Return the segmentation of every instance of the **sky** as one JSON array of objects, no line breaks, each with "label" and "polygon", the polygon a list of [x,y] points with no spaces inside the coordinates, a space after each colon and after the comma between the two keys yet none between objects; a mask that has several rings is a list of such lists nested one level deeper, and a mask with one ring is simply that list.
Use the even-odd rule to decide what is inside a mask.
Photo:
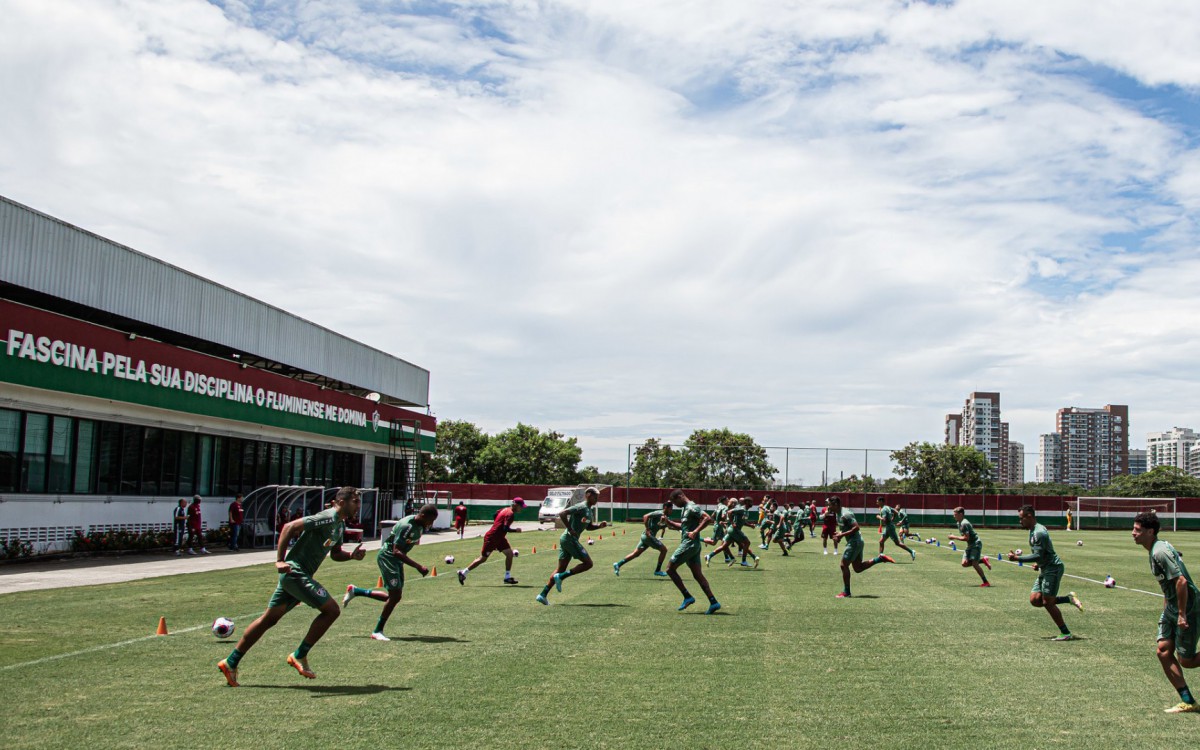
[{"label": "sky", "polygon": [[430,411],[495,433],[521,422],[579,438],[584,464],[624,472],[630,447],[652,437],[678,444],[695,430],[726,427],[770,446],[815,449],[771,453],[790,480],[814,481],[812,459],[826,448],[845,449],[846,467],[885,475],[878,456],[915,440],[941,441],[944,419],[973,391],[998,391],[1011,436],[1032,454],[1061,407],[1129,404],[1133,447],[1144,447],[1146,432],[1200,426],[1200,44],[1200,4],[1160,0],[775,1],[523,0],[461,2],[365,0],[0,0],[0,194],[267,302],[430,370]]}]

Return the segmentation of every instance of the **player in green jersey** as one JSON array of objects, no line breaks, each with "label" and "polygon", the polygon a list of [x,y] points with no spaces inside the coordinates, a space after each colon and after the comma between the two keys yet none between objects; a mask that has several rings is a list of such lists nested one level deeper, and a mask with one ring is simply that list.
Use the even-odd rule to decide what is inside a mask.
[{"label": "player in green jersey", "polygon": [[418,544],[423,533],[429,529],[437,518],[437,507],[432,504],[426,504],[414,515],[403,518],[394,526],[391,534],[383,543],[377,555],[377,564],[385,589],[362,588],[348,585],[342,603],[343,609],[355,598],[361,596],[384,602],[380,616],[370,638],[379,641],[390,641],[382,632],[395,606],[401,601],[404,582],[404,564],[416,569],[422,577],[428,575],[429,569],[415,561],[407,555]]},{"label": "player in green jersey", "polygon": [[953,509],[953,516],[958,527],[960,535],[948,535],[948,539],[965,542],[965,546],[961,567],[973,567],[982,580],[981,587],[990,587],[991,585],[980,566],[981,562],[991,571],[991,566],[987,556],[982,554],[982,542],[971,523],[965,519],[965,508],[960,506]]},{"label": "player in green jersey", "polygon": [[704,556],[706,565],[719,551],[725,553],[727,565],[732,566],[737,559],[731,556],[728,551],[730,547],[736,544],[741,552],[741,566],[751,567],[746,561],[747,555],[754,559],[753,567],[757,567],[760,558],[752,553],[750,541],[742,530],[745,525],[754,526],[749,520],[751,499],[747,497],[742,497],[739,505],[734,498],[727,516],[727,530],[724,537],[713,552]]},{"label": "player in green jersey", "polygon": [[[713,536],[709,538],[704,538],[703,543],[707,545],[720,545],[728,531],[728,520],[730,508],[736,504],[736,498],[729,498],[725,496],[719,496],[713,515]],[[723,551],[725,564],[730,564],[734,558],[726,547]],[[704,556],[704,561],[707,567],[716,551]]]},{"label": "player in green jersey", "polygon": [[777,543],[781,550],[783,556],[788,556],[788,549],[790,545],[790,523],[786,509],[781,505],[777,505],[773,512],[772,519],[773,530],[768,545],[772,543]]},{"label": "player in green jersey", "polygon": [[876,502],[879,512],[876,516],[880,521],[879,553],[883,553],[886,540],[890,539],[896,545],[910,553],[911,557],[915,562],[915,551],[903,543],[898,536],[895,523],[896,513],[891,507],[887,505],[883,496],[878,496]]},{"label": "player in green jersey", "polygon": [[1179,693],[1180,703],[1164,710],[1169,713],[1185,713],[1200,712],[1200,708],[1186,683],[1182,669],[1200,667],[1200,659],[1197,655],[1197,637],[1200,626],[1200,593],[1195,582],[1190,576],[1178,551],[1166,540],[1159,539],[1160,522],[1155,512],[1142,512],[1135,517],[1132,534],[1134,541],[1149,552],[1151,570],[1164,594],[1164,607],[1159,622],[1157,646],[1157,656],[1169,682]]},{"label": "player in green jersey", "polygon": [[672,528],[681,530],[681,542],[672,555],[668,564],[667,573],[684,597],[683,603],[677,608],[682,611],[695,602],[695,598],[690,595],[678,572],[678,566],[686,564],[694,578],[708,598],[710,605],[705,614],[713,614],[722,607],[714,596],[700,564],[703,537],[700,532],[711,523],[711,517],[687,497],[682,489],[674,489],[669,497],[672,504],[681,509],[681,520],[677,522],[668,518],[667,522]]},{"label": "player in green jersey", "polygon": [[804,507],[793,503],[789,507],[789,512],[791,527],[792,537],[789,549],[797,542],[803,542],[805,538],[804,527],[807,520]]},{"label": "player in green jersey", "polygon": [[840,564],[844,587],[836,598],[851,598],[851,589],[850,584],[851,572],[860,573],[879,563],[895,563],[893,559],[886,555],[880,554],[866,562],[862,561],[864,542],[854,513],[849,508],[843,510],[840,497],[833,496],[828,499],[828,510],[835,515],[838,531],[833,534],[835,545],[841,540],[845,540],[846,544]]},{"label": "player in green jersey", "polygon": [[765,496],[760,504],[760,516],[759,527],[761,544],[759,549],[768,550],[773,536],[775,519],[774,515],[775,503],[773,499],[769,496]]},{"label": "player in green jersey", "polygon": [[668,575],[661,570],[666,558],[667,550],[666,545],[656,537],[660,528],[669,528],[668,519],[673,506],[669,503],[664,503],[662,508],[647,514],[643,515],[644,530],[635,550],[622,559],[613,564],[614,572],[618,577],[623,565],[638,557],[647,549],[654,549],[658,551],[659,555],[654,575],[664,577]]},{"label": "player in green jersey", "polygon": [[351,552],[343,551],[342,545],[346,519],[357,519],[361,502],[359,490],[353,487],[343,487],[337,491],[332,507],[312,515],[291,521],[282,528],[278,541],[276,569],[279,575],[277,586],[264,613],[246,628],[232,652],[217,665],[231,687],[239,686],[237,676],[240,660],[251,647],[290,610],[302,602],[318,611],[299,647],[285,660],[304,677],[312,680],[316,676],[307,663],[307,653],[341,614],[336,600],[313,577],[327,555],[336,561],[361,560],[366,556],[361,543]]},{"label": "player in green jersey", "polygon": [[[599,491],[594,487],[590,487],[585,490],[584,501],[567,507],[558,515],[565,528],[559,540],[558,561],[556,570],[536,599],[539,604],[548,605],[548,596],[551,585],[561,592],[563,580],[571,576],[585,572],[593,567],[593,562],[580,540],[581,533],[585,530],[597,530],[607,526],[607,522],[594,523],[594,507],[599,500]],[[573,569],[566,570],[572,558],[581,560]]]},{"label": "player in green jersey", "polygon": [[1057,641],[1075,640],[1066,624],[1058,605],[1070,603],[1082,612],[1082,604],[1074,591],[1069,592],[1069,596],[1058,596],[1058,590],[1066,568],[1055,551],[1046,528],[1037,522],[1035,509],[1030,505],[1024,505],[1019,511],[1019,520],[1021,527],[1030,531],[1029,539],[1030,549],[1029,554],[1019,555],[1010,550],[1006,557],[1010,562],[1035,563],[1039,574],[1031,591],[1030,604],[1036,608],[1044,608],[1060,630],[1060,635],[1053,639]]},{"label": "player in green jersey", "polygon": [[[911,536],[909,518],[905,509],[898,504],[894,508],[896,515],[896,524],[901,540],[906,540]],[[918,540],[921,538],[918,536]]]}]

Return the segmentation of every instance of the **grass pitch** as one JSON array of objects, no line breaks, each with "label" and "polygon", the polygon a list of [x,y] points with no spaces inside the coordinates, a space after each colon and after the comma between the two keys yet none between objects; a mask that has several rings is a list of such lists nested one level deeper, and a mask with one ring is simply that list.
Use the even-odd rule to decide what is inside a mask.
[{"label": "grass pitch", "polygon": [[[988,590],[945,544],[946,528],[924,533],[944,539],[942,548],[917,544],[918,561],[879,566],[853,578],[854,598],[841,601],[837,557],[820,555],[820,540],[807,539],[786,559],[773,548],[756,571],[715,565],[707,571],[723,611],[706,617],[700,589],[685,578],[699,602],[686,612],[676,612],[681,597],[668,579],[652,577],[654,553],[648,552],[614,576],[610,565],[636,545],[635,529],[592,545],[595,569],[567,580],[546,608],[533,601],[555,565],[553,532],[512,535],[522,552],[514,567],[520,586],[501,585],[502,558],[496,555],[461,587],[442,557],[453,553],[461,565],[475,556],[480,540],[421,545],[413,556],[440,569],[437,579],[409,575],[404,598],[388,624],[389,644],[368,639],[381,605],[366,599],[355,599],[309,656],[318,680],[303,680],[283,662],[311,622],[312,611],[299,606],[241,661],[239,690],[227,688],[215,665],[233,645],[215,640],[207,626],[219,614],[236,618],[239,633],[264,607],[276,580],[271,565],[118,584],[0,596],[6,623],[0,635],[0,695],[4,696],[6,748],[225,748],[324,747],[475,748],[708,748],[807,747],[964,748],[1183,747],[1194,743],[1200,716],[1166,716],[1161,709],[1178,701],[1152,653],[1161,601],[1144,552],[1123,532],[1051,532],[1069,574],[1063,588],[1078,590],[1086,610],[1063,609],[1078,642],[1051,643],[1057,632],[1046,613],[1028,606],[1031,569],[998,563]],[[376,582],[373,554],[362,562],[325,563],[317,577],[332,592]],[[1025,532],[984,530],[985,553],[1029,546]],[[1164,533],[1191,560],[1200,557],[1200,536]],[[166,616],[172,635],[151,637],[159,616]],[[1143,593],[1098,585],[1106,575]],[[1188,673],[1193,688],[1200,688],[1200,673]]]}]

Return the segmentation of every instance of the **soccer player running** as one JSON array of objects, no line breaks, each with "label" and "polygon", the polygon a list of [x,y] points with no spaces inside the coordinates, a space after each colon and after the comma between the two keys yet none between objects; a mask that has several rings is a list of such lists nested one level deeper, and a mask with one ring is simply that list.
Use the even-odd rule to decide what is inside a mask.
[{"label": "soccer player running", "polygon": [[[723,540],[727,532],[727,523],[729,508],[737,501],[721,495],[717,500],[713,516],[713,536],[702,540],[705,545],[719,545]],[[733,559],[727,548],[723,550],[724,560],[728,565]],[[705,555],[705,564],[709,563],[712,555]]]},{"label": "soccer player running", "polygon": [[1082,603],[1072,590],[1067,596],[1058,596],[1058,590],[1066,568],[1055,551],[1046,528],[1037,522],[1035,509],[1030,505],[1023,505],[1019,511],[1019,520],[1021,527],[1030,531],[1029,539],[1030,549],[1029,554],[1019,555],[1010,550],[1006,557],[1010,562],[1035,563],[1039,574],[1033,586],[1030,597],[1031,606],[1045,609],[1060,630],[1060,635],[1054,638],[1055,642],[1076,640],[1066,625],[1058,605],[1068,603],[1083,611]]},{"label": "soccer player running", "polygon": [[886,540],[890,539],[896,545],[910,553],[913,561],[915,561],[915,551],[903,543],[898,537],[895,523],[896,517],[895,511],[887,505],[883,496],[878,496],[876,501],[879,512],[876,516],[880,522],[879,553],[883,553]]},{"label": "soccer player running", "polygon": [[790,545],[789,528],[790,530],[790,520],[786,508],[781,505],[777,505],[773,514],[773,533],[770,541],[779,545],[783,556],[788,556],[788,549]]},{"label": "soccer player running", "polygon": [[678,608],[680,612],[695,603],[695,598],[691,596],[678,572],[678,567],[683,564],[688,565],[693,577],[709,600],[709,606],[705,614],[713,614],[722,607],[713,595],[700,563],[702,544],[701,531],[710,524],[712,519],[687,497],[682,489],[674,489],[669,497],[672,504],[681,509],[681,520],[677,522],[668,518],[667,522],[672,528],[681,530],[681,542],[672,555],[666,572],[685,598]]},{"label": "soccer player running", "polygon": [[960,506],[953,509],[953,516],[958,527],[960,535],[949,534],[947,539],[961,541],[967,545],[964,550],[961,567],[973,567],[982,580],[981,587],[990,587],[991,585],[979,564],[981,563],[991,570],[991,566],[987,556],[982,555],[982,542],[971,523],[965,519],[965,508]]},{"label": "soccer player running", "polygon": [[657,538],[659,529],[669,527],[667,520],[671,511],[672,505],[668,501],[661,509],[648,513],[643,516],[644,531],[641,536],[635,550],[622,559],[613,564],[614,572],[619,578],[621,567],[639,556],[647,549],[651,548],[657,550],[659,555],[654,575],[666,578],[667,574],[661,570],[667,553],[666,545]]},{"label": "soccer player running", "polygon": [[840,507],[840,499],[831,497],[826,499],[826,508],[821,512],[822,522],[822,529],[821,536],[823,548],[823,555],[829,555],[828,542],[832,538],[834,546],[834,554],[836,555],[838,550],[839,538],[836,533],[837,529],[837,519],[838,515],[832,506],[834,500],[837,499]]},{"label": "soccer player running", "polygon": [[[607,526],[607,522],[594,523],[593,509],[599,499],[599,491],[594,487],[590,487],[585,490],[584,501],[567,507],[558,515],[565,528],[559,540],[559,557],[556,572],[552,575],[540,594],[536,597],[536,601],[544,605],[548,605],[548,595],[552,585],[561,593],[563,580],[571,576],[585,572],[593,567],[593,562],[581,543],[579,538],[583,530],[597,530]],[[567,567],[573,557],[581,561],[568,572]]]},{"label": "soccer player running", "polygon": [[484,541],[480,554],[467,567],[456,571],[460,585],[464,585],[469,572],[485,562],[493,551],[500,552],[505,555],[505,570],[503,580],[504,584],[514,585],[519,582],[511,574],[514,557],[514,553],[507,539],[508,532],[521,533],[521,528],[513,528],[516,514],[525,507],[525,501],[520,497],[515,497],[511,502],[509,507],[500,509],[494,518],[493,524],[484,535]]},{"label": "soccer player running", "polygon": [[736,544],[741,552],[741,566],[750,567],[746,560],[747,555],[754,559],[753,567],[757,568],[760,558],[752,553],[750,541],[742,530],[745,525],[753,525],[746,519],[750,512],[751,499],[743,496],[740,500],[740,505],[736,503],[731,505],[727,518],[727,530],[723,540],[714,551],[704,556],[706,565],[719,552],[725,552],[727,565],[732,566],[736,560],[728,551],[731,545]]},{"label": "soccer player running", "polygon": [[418,543],[424,532],[431,528],[437,517],[437,507],[432,504],[426,504],[419,509],[417,513],[401,519],[393,528],[391,534],[381,547],[377,555],[377,565],[386,589],[366,589],[348,585],[342,603],[343,609],[356,597],[361,596],[384,602],[380,616],[370,638],[379,641],[389,641],[383,630],[392,612],[401,599],[404,583],[404,564],[416,569],[422,577],[428,575],[429,569],[415,561],[407,555]]},{"label": "soccer player running", "polygon": [[898,504],[895,508],[896,518],[896,525],[901,539],[906,541],[910,536],[910,525],[908,515],[905,509]]},{"label": "soccer player running", "polygon": [[802,506],[791,504],[789,512],[791,517],[792,531],[792,539],[789,545],[789,550],[797,542],[803,542],[805,538],[804,527],[806,520],[806,515]]},{"label": "soccer player running", "polygon": [[837,598],[851,598],[851,569],[855,573],[860,573],[879,563],[896,563],[891,557],[881,554],[864,563],[862,559],[864,543],[855,515],[849,508],[842,509],[840,497],[830,497],[828,510],[835,514],[839,529],[833,536],[835,544],[840,540],[845,539],[846,545],[840,564],[844,587],[842,592],[837,594]]},{"label": "soccer player running", "polygon": [[1197,656],[1197,639],[1200,617],[1200,592],[1187,570],[1178,551],[1169,542],[1158,538],[1160,522],[1155,512],[1142,512],[1135,517],[1132,533],[1134,541],[1149,552],[1151,570],[1164,593],[1164,608],[1159,621],[1157,648],[1157,655],[1168,680],[1180,695],[1180,703],[1164,710],[1168,713],[1187,713],[1200,712],[1200,708],[1186,683],[1182,669],[1200,667],[1200,660]]},{"label": "soccer player running", "polygon": [[361,502],[359,490],[353,487],[342,487],[337,491],[332,507],[311,515],[288,522],[282,529],[278,540],[276,568],[280,578],[266,611],[246,628],[232,652],[217,665],[231,687],[239,686],[237,675],[240,661],[253,645],[289,611],[302,602],[318,611],[299,647],[287,656],[286,663],[296,669],[301,676],[312,680],[316,676],[307,663],[307,654],[340,615],[338,604],[313,577],[327,555],[338,562],[363,559],[366,555],[360,543],[351,553],[341,549],[346,519],[357,518]]}]

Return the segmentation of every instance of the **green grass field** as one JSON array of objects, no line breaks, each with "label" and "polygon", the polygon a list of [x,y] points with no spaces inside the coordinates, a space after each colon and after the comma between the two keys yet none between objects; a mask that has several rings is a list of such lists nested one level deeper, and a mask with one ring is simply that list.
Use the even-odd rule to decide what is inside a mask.
[{"label": "green grass field", "polygon": [[[470,561],[479,541],[419,546],[413,556],[440,569],[438,578],[412,579],[388,627],[390,644],[368,639],[380,605],[357,598],[309,656],[318,680],[303,680],[283,662],[308,627],[312,611],[298,607],[241,662],[241,689],[229,689],[214,665],[232,646],[214,639],[207,626],[218,614],[236,618],[239,631],[263,608],[276,580],[271,565],[154,579],[131,583],[0,596],[6,623],[0,634],[0,691],[5,704],[6,748],[272,748],[276,747],[645,748],[869,747],[912,748],[1184,747],[1194,743],[1200,716],[1161,713],[1177,700],[1152,653],[1162,598],[1068,578],[1085,603],[1085,613],[1064,609],[1079,642],[1051,643],[1056,630],[1046,614],[1027,605],[1032,570],[997,564],[992,589],[979,589],[975,572],[959,568],[960,553],[919,544],[917,562],[877,567],[853,578],[855,598],[841,601],[837,558],[821,556],[819,540],[807,540],[785,559],[773,548],[758,570],[710,568],[710,579],[724,610],[704,617],[703,599],[683,614],[674,610],[681,599],[668,579],[654,578],[651,552],[612,575],[611,563],[632,549],[637,539],[633,527],[590,548],[598,564],[586,574],[569,579],[546,608],[533,601],[554,565],[552,532],[515,535],[519,586],[501,586],[502,558],[494,557],[461,588],[443,556]],[[1156,592],[1145,553],[1123,532],[1051,532],[1069,573],[1098,580],[1111,573],[1120,585]],[[333,592],[349,583],[373,584],[378,574],[372,555],[362,562],[325,563],[318,578]],[[1023,531],[985,531],[985,553],[1029,544]],[[1200,558],[1200,536],[1165,533],[1190,561]],[[163,615],[173,634],[148,638]]]}]

